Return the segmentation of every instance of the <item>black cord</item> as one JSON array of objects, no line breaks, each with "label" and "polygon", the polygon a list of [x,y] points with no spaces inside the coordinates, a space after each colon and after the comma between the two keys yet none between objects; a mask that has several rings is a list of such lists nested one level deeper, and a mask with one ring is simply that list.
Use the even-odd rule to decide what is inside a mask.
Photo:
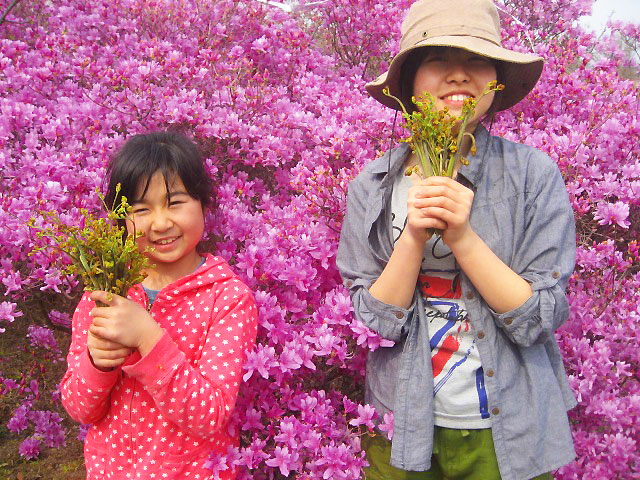
[{"label": "black cord", "polygon": [[395,110],[394,118],[392,126],[392,130],[391,135],[389,141],[389,146],[387,151],[389,152],[388,159],[388,170],[387,174],[389,174],[391,169],[391,155],[392,149],[391,145],[394,137],[395,135],[395,128],[398,114],[398,110]]},{"label": "black cord", "polygon": [[[392,144],[395,134],[395,128],[398,114],[398,110],[395,110],[394,118],[392,126],[392,131],[389,139],[388,154],[388,163],[387,178],[390,179],[391,163],[391,158],[393,149]],[[390,230],[390,238],[392,249],[394,248],[395,244],[394,236],[393,231],[394,231],[393,224],[393,216],[392,214],[391,224],[392,228]],[[392,198],[393,192],[394,183],[395,182],[391,181],[391,190],[389,198]]]},{"label": "black cord", "polygon": [[435,249],[438,243],[442,240],[442,236],[438,235],[435,241],[432,245],[431,250],[431,256],[438,260],[443,259],[448,257],[453,254],[450,250],[449,253],[441,256],[435,253]]}]

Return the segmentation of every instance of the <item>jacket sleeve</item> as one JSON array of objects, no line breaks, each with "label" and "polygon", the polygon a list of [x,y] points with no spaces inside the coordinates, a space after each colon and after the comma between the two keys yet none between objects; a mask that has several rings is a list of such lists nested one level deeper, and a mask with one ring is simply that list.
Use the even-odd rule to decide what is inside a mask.
[{"label": "jacket sleeve", "polygon": [[[369,222],[367,218],[369,212],[367,206],[368,199],[367,190],[362,184],[369,183],[357,177],[349,186],[346,211],[341,232],[336,262],[345,286],[349,289],[356,318],[383,337],[396,343],[406,335],[415,307],[415,295],[411,306],[406,309],[384,303],[374,298],[369,291],[369,287],[377,280],[389,259],[382,258],[382,252],[375,252],[374,247],[369,242],[369,233],[366,226]],[[374,201],[381,202],[381,195],[376,195]],[[374,240],[380,244],[380,238]]]},{"label": "jacket sleeve", "polygon": [[558,168],[546,155],[536,152],[545,159],[541,162],[543,167],[530,190],[526,204],[525,230],[523,238],[515,252],[511,268],[530,284],[533,292],[531,297],[521,306],[511,311],[500,314],[492,312],[496,323],[504,332],[510,340],[521,346],[528,346],[538,343],[543,343],[552,338],[554,332],[569,316],[569,306],[565,291],[570,277],[574,270],[576,249],[574,216],[562,177]]},{"label": "jacket sleeve", "polygon": [[83,296],[74,313],[72,324],[72,339],[67,358],[67,370],[60,384],[62,404],[71,417],[82,424],[94,423],[101,419],[109,410],[111,390],[117,381],[121,373],[121,367],[108,372],[104,372],[95,368],[90,358],[87,346],[87,339],[88,329],[92,321],[89,312],[94,308],[95,303],[89,299],[87,291]]},{"label": "jacket sleeve", "polygon": [[140,382],[153,398],[157,407],[165,417],[190,434],[204,438],[225,427],[233,410],[241,380],[241,374],[247,351],[255,345],[257,326],[257,309],[252,295],[239,280],[235,279],[216,295],[215,303],[211,307],[214,314],[206,337],[202,355],[195,364],[190,364],[185,355],[167,332],[147,355],[134,364],[122,367],[126,373]]}]

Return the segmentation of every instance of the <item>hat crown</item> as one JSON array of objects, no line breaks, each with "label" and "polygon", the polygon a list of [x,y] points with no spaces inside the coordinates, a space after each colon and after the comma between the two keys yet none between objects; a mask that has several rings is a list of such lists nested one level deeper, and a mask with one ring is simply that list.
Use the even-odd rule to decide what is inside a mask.
[{"label": "hat crown", "polygon": [[489,0],[450,0],[446,2],[430,0],[417,0],[410,8],[401,26],[401,51],[430,38],[446,36],[469,36],[481,38],[497,45],[501,45],[500,32],[500,22],[497,10],[493,3]]}]

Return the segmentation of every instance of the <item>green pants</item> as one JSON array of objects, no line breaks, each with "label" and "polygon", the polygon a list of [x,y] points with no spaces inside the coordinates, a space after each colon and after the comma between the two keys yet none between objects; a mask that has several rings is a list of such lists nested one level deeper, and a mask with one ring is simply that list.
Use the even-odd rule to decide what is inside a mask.
[{"label": "green pants", "polygon": [[[363,444],[370,467],[366,468],[364,479],[369,480],[500,480],[500,476],[491,433],[491,429],[469,430],[461,430],[436,427],[431,469],[426,472],[406,471],[390,466],[391,442],[381,435],[363,438]],[[536,477],[532,480],[552,480],[551,474],[547,473]]]}]

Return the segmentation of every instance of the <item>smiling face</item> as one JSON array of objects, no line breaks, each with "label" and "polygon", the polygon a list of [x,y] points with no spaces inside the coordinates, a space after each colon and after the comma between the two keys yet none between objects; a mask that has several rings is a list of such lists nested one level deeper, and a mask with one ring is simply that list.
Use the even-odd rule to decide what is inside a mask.
[{"label": "smiling face", "polygon": [[[448,47],[429,47],[425,57],[418,67],[413,83],[413,94],[417,97],[425,93],[430,93],[435,99],[435,105],[439,111],[446,107],[452,115],[460,116],[462,109],[463,103],[466,98],[480,96],[490,81],[496,80],[497,74],[494,62],[490,59],[461,49]],[[473,131],[479,120],[489,109],[494,97],[493,92],[481,98],[476,107],[474,116],[467,126],[467,131]]]},{"label": "smiling face", "polygon": [[139,247],[143,252],[148,246],[152,251],[145,253],[154,266],[149,273],[150,284],[156,283],[154,279],[161,277],[166,280],[173,281],[194,271],[202,260],[196,249],[204,231],[204,214],[201,202],[190,196],[187,192],[181,179],[176,175],[169,175],[167,179],[168,191],[163,174],[158,171],[152,175],[145,193],[143,184],[138,186],[135,200],[131,201],[132,209],[131,220],[127,221],[127,228],[130,235],[136,231],[144,234],[136,240]]}]

